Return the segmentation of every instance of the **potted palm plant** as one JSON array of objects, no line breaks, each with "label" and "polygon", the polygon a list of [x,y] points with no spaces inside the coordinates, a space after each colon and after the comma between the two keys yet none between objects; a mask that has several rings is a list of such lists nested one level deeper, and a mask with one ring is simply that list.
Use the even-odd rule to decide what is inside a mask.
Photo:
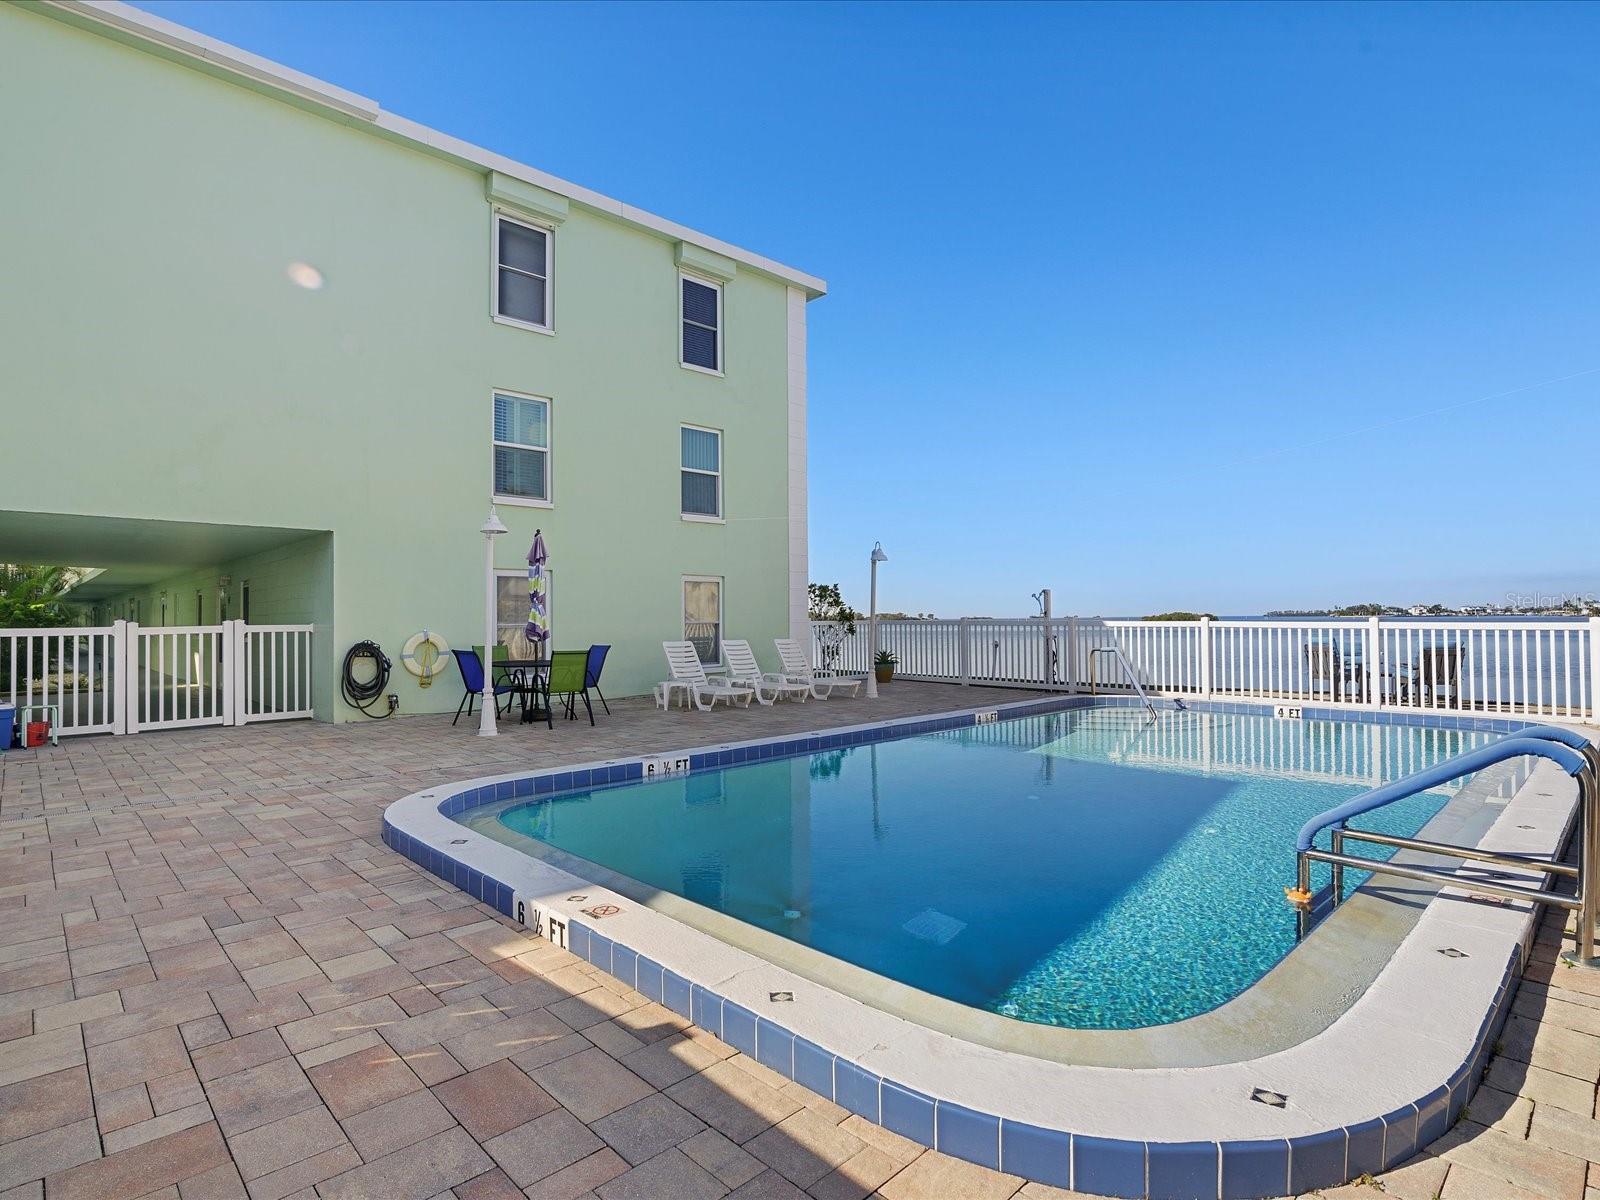
[{"label": "potted palm plant", "polygon": [[874,663],[875,678],[878,684],[886,684],[892,680],[897,662],[897,656],[891,651],[886,649],[878,651]]}]

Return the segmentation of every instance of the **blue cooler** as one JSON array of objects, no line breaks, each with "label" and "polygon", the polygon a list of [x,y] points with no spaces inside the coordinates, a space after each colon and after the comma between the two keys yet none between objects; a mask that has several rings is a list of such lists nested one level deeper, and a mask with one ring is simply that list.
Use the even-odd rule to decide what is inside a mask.
[{"label": "blue cooler", "polygon": [[11,747],[13,736],[15,712],[14,704],[0,704],[0,754]]}]

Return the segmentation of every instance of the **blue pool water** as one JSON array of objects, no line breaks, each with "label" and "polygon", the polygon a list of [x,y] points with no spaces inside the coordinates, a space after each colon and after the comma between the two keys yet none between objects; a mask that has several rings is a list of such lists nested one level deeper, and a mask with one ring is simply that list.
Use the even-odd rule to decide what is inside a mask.
[{"label": "blue pool water", "polygon": [[[1167,712],[1154,722],[1136,708],[1101,708],[1057,713],[641,783],[562,794],[509,808],[498,817],[511,830],[891,978],[955,1001],[1033,1022],[1081,1028],[1133,1028],[1178,1020],[1213,1008],[1252,984],[1295,944],[1294,921],[1281,889],[1294,878],[1294,836],[1305,819],[1363,790],[1487,741],[1487,733],[1192,712]],[[1436,791],[1390,806],[1355,824],[1384,832],[1414,834],[1450,797]]]}]

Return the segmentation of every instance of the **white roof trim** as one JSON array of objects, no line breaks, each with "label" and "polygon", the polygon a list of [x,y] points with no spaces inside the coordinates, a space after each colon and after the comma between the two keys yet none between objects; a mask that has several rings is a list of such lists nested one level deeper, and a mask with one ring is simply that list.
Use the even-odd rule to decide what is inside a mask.
[{"label": "white roof trim", "polygon": [[617,219],[671,241],[688,241],[817,296],[827,293],[826,281],[423,125],[384,111],[377,102],[115,0],[45,0],[45,9],[60,10],[201,61],[222,72],[236,75],[372,126],[427,151],[485,171],[496,171],[563,195],[583,207]]}]

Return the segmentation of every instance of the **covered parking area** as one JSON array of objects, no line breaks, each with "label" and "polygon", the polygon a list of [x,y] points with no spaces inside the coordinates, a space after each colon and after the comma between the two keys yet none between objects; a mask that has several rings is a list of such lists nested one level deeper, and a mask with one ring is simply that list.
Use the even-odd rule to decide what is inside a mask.
[{"label": "covered parking area", "polygon": [[79,577],[64,597],[80,615],[80,623],[55,629],[0,629],[0,702],[9,697],[24,709],[41,709],[61,733],[120,732],[328,714],[332,711],[333,560],[331,531],[0,510],[0,561],[72,567]]}]

